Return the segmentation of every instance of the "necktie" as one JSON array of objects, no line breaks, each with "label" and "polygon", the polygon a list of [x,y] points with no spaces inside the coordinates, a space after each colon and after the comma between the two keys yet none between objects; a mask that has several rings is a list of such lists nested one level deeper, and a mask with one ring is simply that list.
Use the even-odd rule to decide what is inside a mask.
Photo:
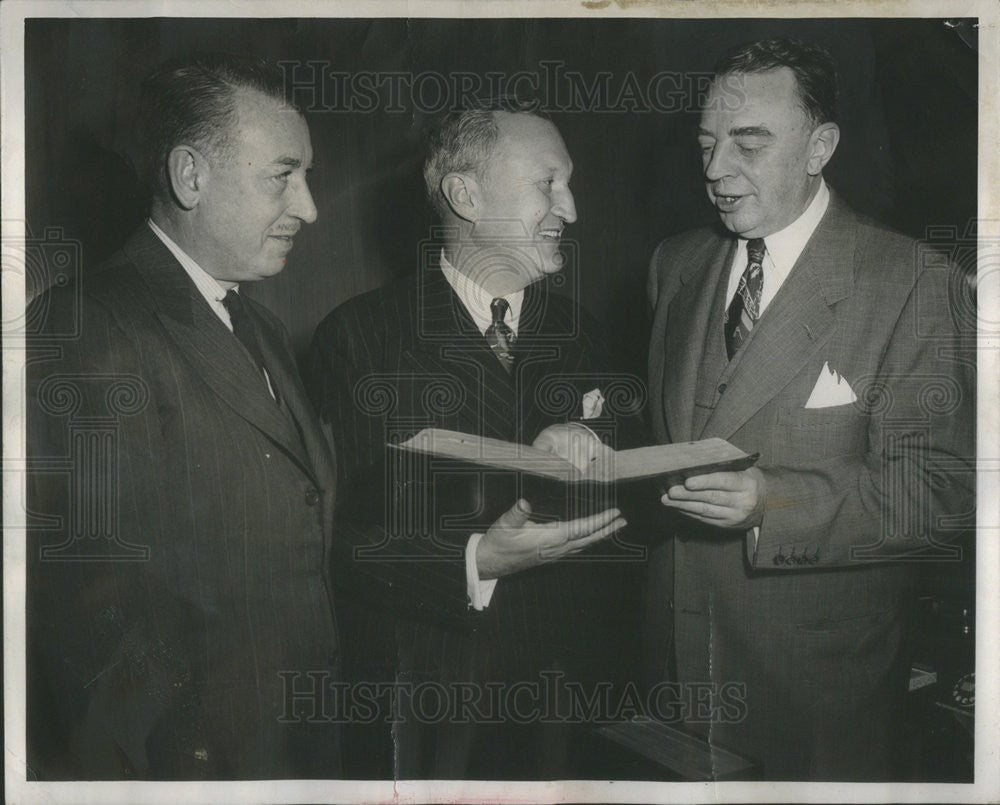
[{"label": "necktie", "polygon": [[759,238],[748,241],[747,246],[748,264],[740,279],[736,293],[726,313],[725,332],[727,355],[730,360],[746,341],[760,314],[759,308],[763,284],[762,263],[765,252],[764,240]]},{"label": "necktie", "polygon": [[514,366],[514,355],[512,350],[515,337],[510,327],[505,323],[504,319],[509,307],[508,302],[502,298],[494,298],[491,303],[492,322],[485,332],[485,336],[490,346],[508,373],[512,373]]},{"label": "necktie", "polygon": [[246,349],[253,361],[264,377],[272,396],[278,401],[277,390],[270,381],[250,313],[245,306],[241,297],[234,289],[229,289],[222,301],[224,306],[229,314],[234,333]]}]

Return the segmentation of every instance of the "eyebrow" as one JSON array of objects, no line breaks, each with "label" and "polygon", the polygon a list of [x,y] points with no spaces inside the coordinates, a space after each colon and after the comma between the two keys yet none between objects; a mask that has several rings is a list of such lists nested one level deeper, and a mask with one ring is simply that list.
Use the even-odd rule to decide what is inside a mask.
[{"label": "eyebrow", "polygon": [[274,160],[271,164],[274,165],[281,165],[293,168],[298,168],[302,166],[302,161],[294,157],[286,156],[284,157],[280,157]]},{"label": "eyebrow", "polygon": [[[748,136],[773,137],[773,133],[764,126],[745,126],[731,129],[728,134],[733,137]],[[713,133],[703,128],[699,127],[697,132],[699,136],[714,137]]]},{"label": "eyebrow", "polygon": [[745,127],[741,127],[730,130],[730,135],[735,137],[744,136],[752,136],[769,137],[773,136],[771,131],[763,126],[747,126]]}]

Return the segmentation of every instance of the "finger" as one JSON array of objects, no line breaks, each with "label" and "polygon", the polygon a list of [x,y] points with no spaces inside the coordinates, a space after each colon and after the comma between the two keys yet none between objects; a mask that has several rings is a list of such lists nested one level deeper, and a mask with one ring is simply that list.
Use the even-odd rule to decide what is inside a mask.
[{"label": "finger", "polygon": [[558,546],[547,546],[540,549],[540,555],[547,559],[555,559],[567,555],[578,553],[590,545],[603,540],[628,524],[624,518],[617,518],[611,523],[593,533],[568,542]]},{"label": "finger", "polygon": [[687,514],[703,519],[720,522],[733,520],[735,514],[734,509],[700,501],[676,501],[664,496],[660,501],[666,506]]},{"label": "finger", "polygon": [[554,438],[546,432],[542,432],[534,441],[531,446],[536,449],[553,454],[557,454],[556,444]]},{"label": "finger", "polygon": [[671,501],[697,501],[725,507],[732,507],[735,503],[736,496],[733,492],[717,489],[709,489],[697,491],[691,491],[681,487],[672,487],[666,495]]},{"label": "finger", "polygon": [[524,526],[529,520],[531,513],[531,507],[527,500],[519,498],[509,510],[503,513],[495,524],[505,528],[518,529]]},{"label": "finger", "polygon": [[735,491],[743,488],[742,479],[739,473],[731,472],[720,472],[694,476],[685,480],[684,486],[688,491],[713,489]]},{"label": "finger", "polygon": [[576,539],[587,536],[606,526],[619,517],[621,513],[618,508],[606,510],[600,513],[559,524],[559,531],[563,541]]}]

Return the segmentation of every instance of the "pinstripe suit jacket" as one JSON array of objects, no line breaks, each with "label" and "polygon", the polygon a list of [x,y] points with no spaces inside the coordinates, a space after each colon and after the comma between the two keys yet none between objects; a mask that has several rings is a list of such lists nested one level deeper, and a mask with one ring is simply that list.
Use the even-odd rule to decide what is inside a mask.
[{"label": "pinstripe suit jacket", "polygon": [[35,301],[28,390],[28,431],[34,471],[29,478],[29,506],[36,519],[29,535],[29,766],[40,776],[74,778],[261,778],[338,776],[338,732],[333,724],[303,724],[286,696],[286,679],[302,690],[305,671],[336,677],[338,644],[327,577],[335,483],[330,454],[299,380],[282,326],[268,311],[252,302],[267,369],[285,404],[278,406],[240,343],[217,317],[166,247],[144,225],[109,263],[78,286],[56,289]]},{"label": "pinstripe suit jacket", "polygon": [[[435,264],[391,285],[356,298],[336,309],[318,327],[304,374],[307,388],[336,444],[340,473],[338,531],[342,538],[337,582],[349,601],[392,612],[382,638],[390,677],[411,673],[410,679],[536,681],[543,670],[604,675],[634,614],[620,612],[624,579],[638,564],[625,562],[617,545],[600,549],[605,560],[565,561],[502,578],[485,613],[468,609],[463,554],[469,534],[486,528],[515,501],[519,490],[510,480],[475,471],[468,474],[440,471],[428,482],[384,447],[429,425],[529,444],[548,425],[580,416],[582,396],[587,390],[615,383],[631,382],[632,402],[642,405],[642,390],[614,369],[596,324],[576,306],[537,283],[526,288],[517,341],[518,362],[514,377],[508,375]],[[364,618],[355,645],[345,645],[345,655],[371,658],[381,638]],[[634,441],[637,417],[622,426]],[[594,427],[615,427],[615,417],[605,416]],[[619,420],[637,412],[621,404]],[[351,544],[369,553],[351,553]]]},{"label": "pinstripe suit jacket", "polygon": [[[649,297],[655,308],[649,363],[653,428],[659,442],[720,437],[749,452],[759,452],[767,489],[761,534],[720,532],[686,519],[651,565],[653,587],[672,586],[672,609],[661,609],[660,636],[669,635],[672,616],[679,681],[745,685],[746,708],[701,719],[715,740],[761,759],[770,778],[854,779],[886,774],[888,703],[907,670],[901,648],[906,597],[917,558],[951,562],[956,554],[935,541],[953,538],[973,525],[975,309],[968,283],[941,258],[857,215],[836,196],[792,271],[735,358],[727,362],[723,336],[724,298],[735,242],[723,229],[701,230],[664,241],[653,256]],[[816,408],[805,405],[826,363],[857,393],[857,403]]]}]

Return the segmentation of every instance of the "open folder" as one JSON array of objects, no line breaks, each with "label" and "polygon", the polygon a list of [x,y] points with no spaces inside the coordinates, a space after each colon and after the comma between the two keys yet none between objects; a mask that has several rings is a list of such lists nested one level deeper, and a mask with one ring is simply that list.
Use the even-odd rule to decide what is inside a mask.
[{"label": "open folder", "polygon": [[554,454],[525,445],[443,429],[429,428],[421,431],[406,441],[389,446],[402,450],[483,466],[533,475],[567,483],[611,483],[663,476],[667,485],[682,483],[687,477],[720,471],[737,471],[753,466],[760,454],[749,455],[722,439],[714,438],[699,441],[653,446],[617,451],[610,450],[583,469]]}]

